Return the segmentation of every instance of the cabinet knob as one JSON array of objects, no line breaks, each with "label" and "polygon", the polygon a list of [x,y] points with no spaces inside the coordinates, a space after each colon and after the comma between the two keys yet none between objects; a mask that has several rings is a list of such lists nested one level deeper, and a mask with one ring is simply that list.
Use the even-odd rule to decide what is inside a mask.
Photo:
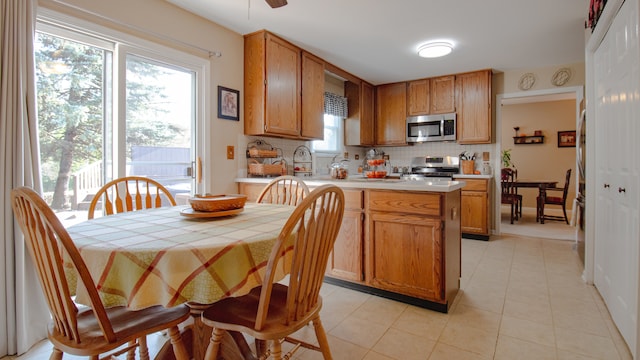
[{"label": "cabinet knob", "polygon": [[626,193],[626,189],[624,188],[619,187],[618,190],[619,193]]},{"label": "cabinet knob", "polygon": [[604,188],[609,188],[610,186],[610,185],[605,183],[604,186]]}]

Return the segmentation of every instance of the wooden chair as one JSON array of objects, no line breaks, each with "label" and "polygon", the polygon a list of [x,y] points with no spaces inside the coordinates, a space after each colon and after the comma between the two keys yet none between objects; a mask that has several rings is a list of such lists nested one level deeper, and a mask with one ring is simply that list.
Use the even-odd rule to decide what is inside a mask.
[{"label": "wooden chair", "polygon": [[[109,353],[105,358],[110,358],[128,352],[132,359],[138,346],[141,359],[149,359],[145,337],[149,334],[168,329],[176,359],[185,360],[189,357],[177,326],[190,317],[189,308],[185,305],[169,308],[156,306],[137,311],[131,311],[122,306],[118,307],[104,308],[94,282],[78,250],[67,232],[51,209],[37,193],[26,187],[19,187],[11,191],[11,202],[15,217],[24,234],[27,247],[36,267],[39,280],[47,301],[52,318],[48,327],[48,337],[53,345],[52,360],[61,360],[64,353],[80,356],[88,356],[92,359],[99,359],[99,355]],[[72,298],[72,292],[67,282],[66,271],[74,271],[78,273],[78,282],[85,286],[91,302],[91,307],[78,307]],[[65,252],[73,265],[73,269],[65,267],[62,256]]]},{"label": "wooden chair", "polygon": [[[322,300],[319,294],[328,259],[342,222],[344,207],[344,193],[334,185],[323,185],[312,192],[298,205],[282,229],[270,255],[262,285],[255,288],[247,295],[235,298],[227,298],[215,303],[201,314],[203,322],[213,328],[212,337],[205,356],[207,360],[217,359],[224,331],[237,331],[250,335],[256,339],[271,343],[270,349],[265,351],[277,360],[282,359],[281,342],[283,340],[298,344],[284,357],[288,359],[299,346],[321,351],[324,359],[332,359],[326,335],[319,317],[322,304]],[[292,263],[286,265],[289,271],[289,286],[273,282],[276,268],[283,252],[292,248]],[[312,321],[319,347],[287,337],[291,334],[311,323]]]},{"label": "wooden chair", "polygon": [[296,177],[288,175],[283,175],[272,180],[263,190],[258,196],[257,203],[269,203],[290,205],[295,206],[299,204],[310,192],[308,187],[303,181]]},{"label": "wooden chair", "polygon": [[503,168],[501,171],[501,204],[510,204],[510,223],[513,224],[514,220],[518,220],[518,208],[521,203],[522,196],[517,194],[516,190],[515,181],[515,174],[513,170],[509,168]]},{"label": "wooden chair", "polygon": [[[542,192],[542,199],[539,195],[537,199],[539,219],[542,224],[546,220],[550,220],[565,221],[568,225],[569,223],[566,210],[566,203],[569,186],[570,185],[571,169],[568,169],[566,173],[565,182],[564,187],[545,188]],[[562,207],[564,216],[548,215],[544,213],[546,205],[557,205]],[[548,196],[548,192],[561,192],[561,196]]]},{"label": "wooden chair", "polygon": [[113,215],[111,214],[165,206],[175,206],[176,202],[168,190],[158,182],[149,178],[137,176],[129,176],[116,179],[109,182],[100,188],[92,200],[88,210],[88,219],[93,219],[95,210],[98,202],[102,201],[102,205],[106,215]]}]

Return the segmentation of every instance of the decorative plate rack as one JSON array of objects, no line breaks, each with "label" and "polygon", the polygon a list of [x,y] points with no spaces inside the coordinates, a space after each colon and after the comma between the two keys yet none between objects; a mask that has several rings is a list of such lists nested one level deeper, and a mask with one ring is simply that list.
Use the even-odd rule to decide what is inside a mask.
[{"label": "decorative plate rack", "polygon": [[281,149],[274,148],[270,144],[263,140],[258,139],[248,144],[246,152],[247,164],[247,172],[249,177],[267,177],[285,175],[287,172],[287,164],[283,157]]},{"label": "decorative plate rack", "polygon": [[293,162],[294,176],[312,176],[312,161],[311,152],[309,148],[303,145],[298,146],[294,152],[293,158]]}]

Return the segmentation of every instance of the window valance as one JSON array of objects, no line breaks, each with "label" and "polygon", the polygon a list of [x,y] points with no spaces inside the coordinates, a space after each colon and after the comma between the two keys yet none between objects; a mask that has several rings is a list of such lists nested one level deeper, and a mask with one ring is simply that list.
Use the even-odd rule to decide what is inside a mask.
[{"label": "window valance", "polygon": [[343,118],[347,118],[348,114],[348,109],[347,98],[333,93],[325,92],[324,95],[324,113],[330,115],[337,116]]}]

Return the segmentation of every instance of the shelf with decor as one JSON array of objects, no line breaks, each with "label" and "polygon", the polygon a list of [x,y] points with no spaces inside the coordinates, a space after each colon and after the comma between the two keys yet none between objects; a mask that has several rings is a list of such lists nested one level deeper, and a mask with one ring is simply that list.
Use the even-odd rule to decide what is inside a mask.
[{"label": "shelf with decor", "polygon": [[545,136],[542,135],[538,136],[521,136],[513,137],[514,141],[514,144],[543,144],[544,142],[544,137]]}]

